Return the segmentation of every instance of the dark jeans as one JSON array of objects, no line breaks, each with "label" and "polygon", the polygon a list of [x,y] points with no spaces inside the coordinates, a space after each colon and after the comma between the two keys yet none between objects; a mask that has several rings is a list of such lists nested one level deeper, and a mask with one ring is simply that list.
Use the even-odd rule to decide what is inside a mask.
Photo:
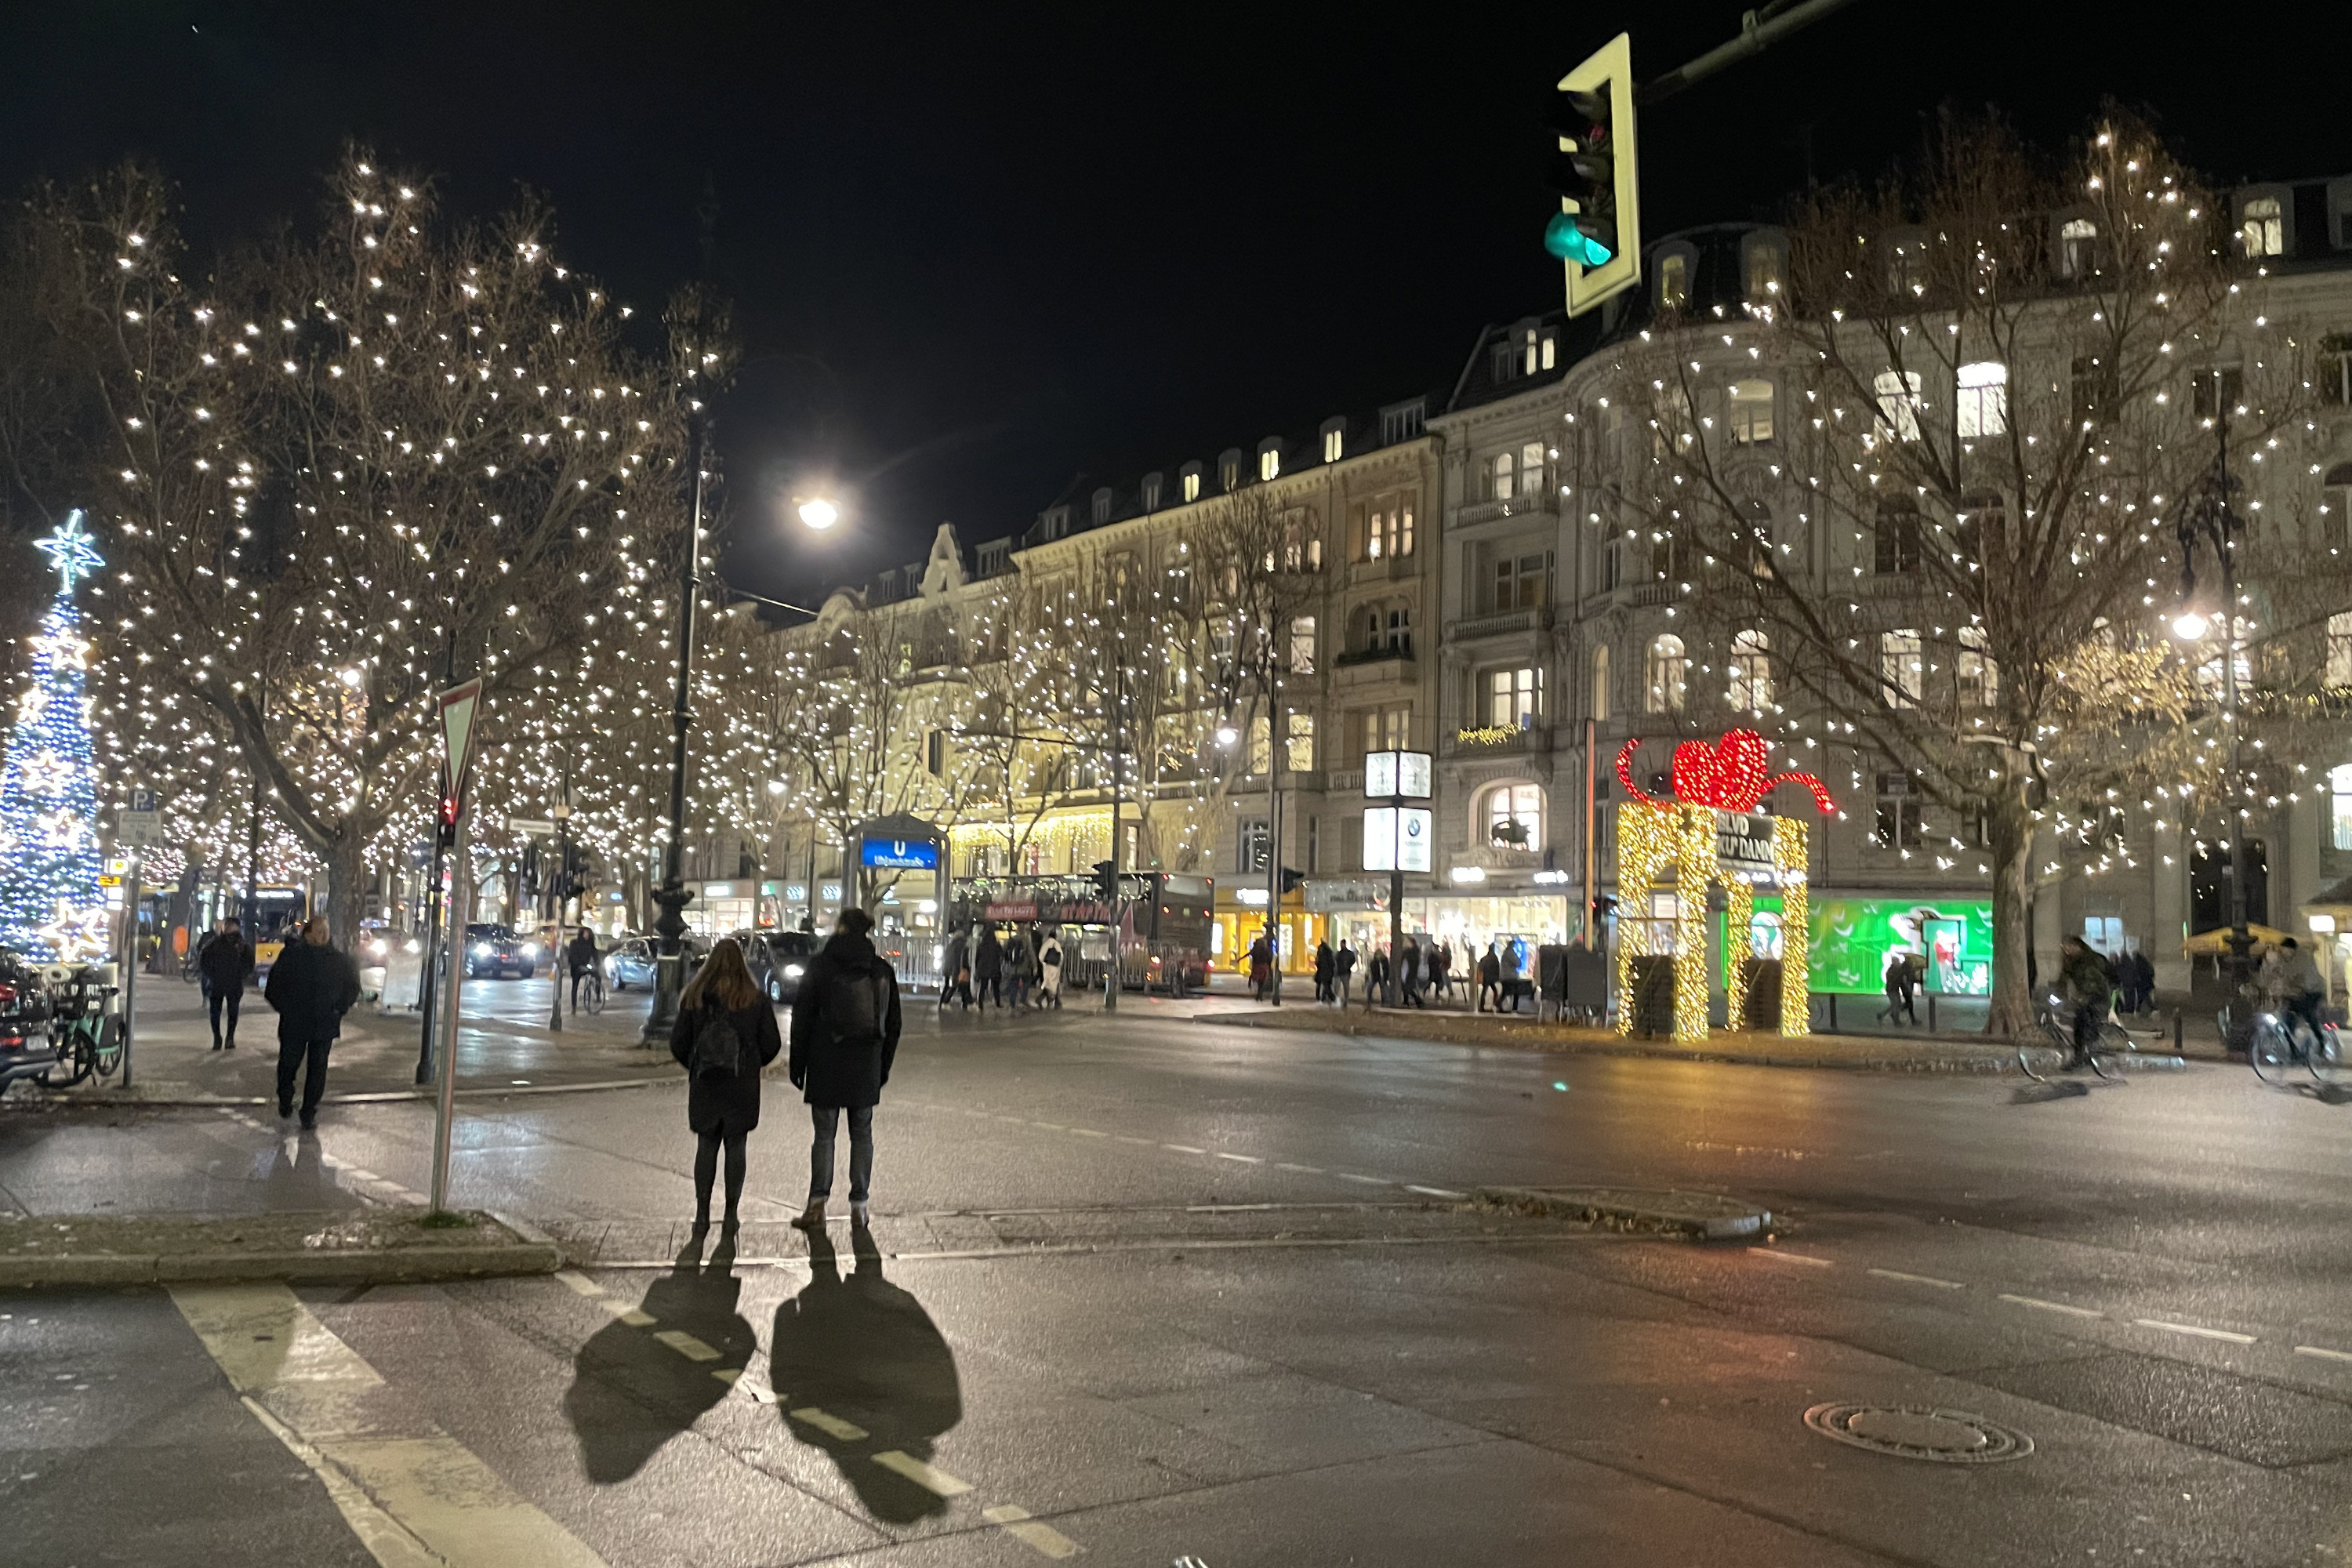
[{"label": "dark jeans", "polygon": [[[832,1186],[837,1128],[843,1108],[811,1105],[814,1134],[812,1151],[812,1179],[810,1195],[813,1200],[829,1197]],[[867,1199],[873,1156],[872,1128],[873,1106],[848,1108],[850,1147],[850,1202],[862,1203]]]},{"label": "dark jeans", "polygon": [[301,1111],[306,1118],[314,1115],[324,1090],[331,1038],[305,1040],[281,1037],[277,1072],[278,1097],[281,1107],[293,1100],[297,1069],[304,1065]]},{"label": "dark jeans", "polygon": [[727,1132],[715,1129],[699,1134],[694,1170],[698,1225],[709,1224],[711,1192],[718,1173],[719,1156],[723,1144],[726,1159],[724,1221],[734,1225],[747,1170],[747,1133],[741,1131]]},{"label": "dark jeans", "polygon": [[575,1012],[579,1006],[580,992],[582,987],[591,977],[593,971],[583,968],[572,970],[571,976],[571,1005]]},{"label": "dark jeans", "polygon": [[2324,994],[2320,992],[2309,992],[2283,999],[2284,1008],[2292,1014],[2301,1017],[2315,1038],[2321,1036],[2321,1010]]},{"label": "dark jeans", "polygon": [[215,1043],[222,1041],[224,1008],[226,1016],[226,1037],[233,1039],[237,1025],[243,992],[242,985],[217,987],[207,982],[210,1023]]},{"label": "dark jeans", "polygon": [[950,999],[958,999],[962,1006],[968,1008],[974,1003],[971,982],[968,977],[951,980],[942,986],[939,1005],[943,1009]]}]

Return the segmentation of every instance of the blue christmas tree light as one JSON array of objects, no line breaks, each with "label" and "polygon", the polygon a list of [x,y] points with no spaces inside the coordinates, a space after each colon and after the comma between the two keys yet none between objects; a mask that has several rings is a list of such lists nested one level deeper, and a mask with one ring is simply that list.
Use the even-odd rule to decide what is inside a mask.
[{"label": "blue christmas tree light", "polygon": [[32,957],[69,959],[95,956],[108,946],[108,920],[99,882],[102,868],[96,831],[98,775],[84,688],[90,645],[81,633],[74,585],[103,564],[77,510],[36,546],[49,555],[61,582],[36,637],[30,685],[20,694],[0,776],[0,944]]}]

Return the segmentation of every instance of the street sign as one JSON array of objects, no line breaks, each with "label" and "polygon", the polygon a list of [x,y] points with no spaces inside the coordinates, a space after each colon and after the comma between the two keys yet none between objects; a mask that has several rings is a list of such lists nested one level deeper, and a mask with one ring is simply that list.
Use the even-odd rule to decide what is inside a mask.
[{"label": "street sign", "polygon": [[477,677],[439,694],[439,705],[443,724],[445,746],[441,820],[445,830],[453,830],[462,811],[469,779],[470,751],[475,723],[480,704],[482,679]]},{"label": "street sign", "polygon": [[918,840],[867,838],[862,841],[861,865],[871,869],[917,869],[934,870],[938,868],[939,844],[934,840]]},{"label": "street sign", "polygon": [[1428,873],[1432,868],[1432,812],[1426,808],[1402,807],[1368,808],[1364,816],[1363,868],[1368,871],[1401,871]]},{"label": "street sign", "polygon": [[128,792],[125,805],[116,815],[116,844],[120,848],[152,848],[163,847],[164,841],[160,804],[155,792],[144,789],[133,789]]}]

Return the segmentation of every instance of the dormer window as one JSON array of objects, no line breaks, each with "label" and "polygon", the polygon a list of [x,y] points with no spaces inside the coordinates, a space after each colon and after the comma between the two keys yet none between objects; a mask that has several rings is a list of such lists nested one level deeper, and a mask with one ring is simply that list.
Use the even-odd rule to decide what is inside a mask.
[{"label": "dormer window", "polygon": [[1202,467],[1197,460],[1186,463],[1180,473],[1181,496],[1183,502],[1188,503],[1195,502],[1200,499],[1202,482]]},{"label": "dormer window", "polygon": [[1694,258],[1685,247],[1661,250],[1657,259],[1657,307],[1663,310],[1679,310],[1688,307]]},{"label": "dormer window", "polygon": [[1423,433],[1425,412],[1424,399],[1416,398],[1383,408],[1381,415],[1381,441],[1383,445],[1392,445],[1419,437]]},{"label": "dormer window", "polygon": [[1156,471],[1144,476],[1140,485],[1140,498],[1142,509],[1147,513],[1158,510],[1160,507],[1163,484],[1162,475]]},{"label": "dormer window", "polygon": [[1242,482],[1242,457],[1238,449],[1229,449],[1221,456],[1219,467],[1222,489],[1227,494],[1238,489]]},{"label": "dormer window", "polygon": [[1257,453],[1257,476],[1261,483],[1277,479],[1282,471],[1282,444],[1278,439],[1269,438],[1260,444]]},{"label": "dormer window", "polygon": [[1345,455],[1346,420],[1336,417],[1325,422],[1321,428],[1322,460],[1327,463],[1339,462]]},{"label": "dormer window", "polygon": [[1108,487],[1097,489],[1091,497],[1093,523],[1097,526],[1106,524],[1111,521],[1113,506],[1113,492]]},{"label": "dormer window", "polygon": [[2257,260],[2286,254],[2288,237],[2287,218],[2283,191],[2275,187],[2263,187],[2242,194],[2240,202],[2238,229],[2242,250],[2248,258]]},{"label": "dormer window", "polygon": [[2096,223],[2086,216],[2074,216],[2059,219],[2054,245],[2056,270],[2061,279],[2079,280],[2106,270],[2106,259]]},{"label": "dormer window", "polygon": [[1540,343],[1540,369],[1548,371],[1557,368],[1558,357],[1558,339],[1555,333],[1547,332],[1542,336]]},{"label": "dormer window", "polygon": [[1906,227],[1888,231],[1882,238],[1885,285],[1890,291],[1902,295],[1916,295],[1923,291],[1927,279],[1927,237],[1924,230],[1915,227]]},{"label": "dormer window", "polygon": [[1787,242],[1777,231],[1759,231],[1748,236],[1743,246],[1743,282],[1745,298],[1750,309],[1768,309],[1780,304],[1786,291]]}]

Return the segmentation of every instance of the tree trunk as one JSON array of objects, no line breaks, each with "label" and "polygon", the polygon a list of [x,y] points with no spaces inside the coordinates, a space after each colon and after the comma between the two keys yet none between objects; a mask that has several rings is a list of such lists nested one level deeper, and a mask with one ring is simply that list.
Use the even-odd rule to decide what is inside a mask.
[{"label": "tree trunk", "polygon": [[2011,797],[2000,802],[1987,816],[1993,877],[1993,984],[1987,1033],[1994,1039],[2016,1037],[2032,1026],[2033,1014],[2028,981],[2028,962],[2032,940],[2029,896],[2032,884],[2032,853],[2034,826],[2021,798]]},{"label": "tree trunk", "polygon": [[360,926],[366,910],[366,896],[370,880],[365,860],[365,837],[348,820],[326,856],[329,891],[325,913],[330,921],[331,942],[348,952],[357,952]]}]

